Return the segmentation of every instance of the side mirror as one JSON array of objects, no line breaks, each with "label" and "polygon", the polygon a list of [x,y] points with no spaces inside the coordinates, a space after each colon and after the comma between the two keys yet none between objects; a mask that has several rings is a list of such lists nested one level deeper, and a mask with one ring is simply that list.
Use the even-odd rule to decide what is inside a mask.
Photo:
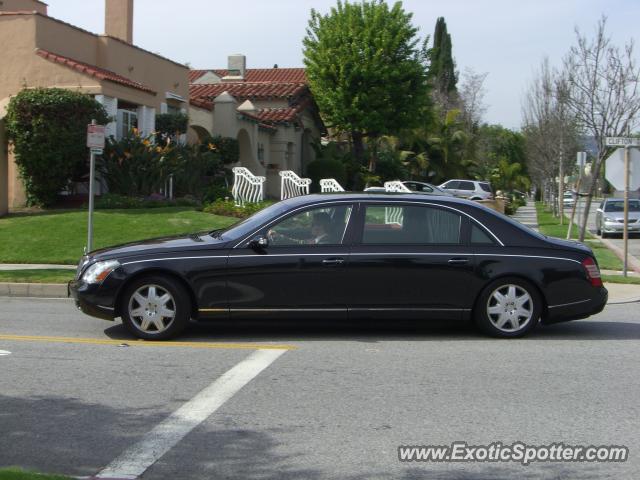
[{"label": "side mirror", "polygon": [[254,238],[253,238],[249,244],[250,247],[256,249],[263,249],[268,247],[269,243],[269,241],[267,237],[263,235],[259,235]]}]

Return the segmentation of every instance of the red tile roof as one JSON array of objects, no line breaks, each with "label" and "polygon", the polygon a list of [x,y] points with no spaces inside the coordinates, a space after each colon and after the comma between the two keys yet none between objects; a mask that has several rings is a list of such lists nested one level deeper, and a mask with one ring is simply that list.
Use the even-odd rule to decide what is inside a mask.
[{"label": "red tile roof", "polygon": [[197,98],[190,98],[190,104],[196,107],[204,109],[211,111],[213,110],[214,106],[213,102]]},{"label": "red tile roof", "polygon": [[[267,68],[265,69],[246,69],[244,82],[259,82],[296,83],[307,83],[305,68]],[[211,70],[191,70],[189,73],[189,81],[192,83],[211,71],[221,78],[227,75],[228,70],[220,69],[213,69]]]},{"label": "red tile roof", "polygon": [[144,91],[155,95],[158,93],[149,87],[111,71],[79,61],[41,49],[37,49],[36,53],[40,56],[46,59],[66,66],[79,72],[98,79],[120,84],[132,88]]},{"label": "red tile roof", "polygon": [[190,84],[190,97],[211,100],[226,91],[238,100],[255,99],[261,100],[277,98],[292,98],[298,96],[309,89],[305,84],[297,83],[224,83],[199,85],[195,84]]}]

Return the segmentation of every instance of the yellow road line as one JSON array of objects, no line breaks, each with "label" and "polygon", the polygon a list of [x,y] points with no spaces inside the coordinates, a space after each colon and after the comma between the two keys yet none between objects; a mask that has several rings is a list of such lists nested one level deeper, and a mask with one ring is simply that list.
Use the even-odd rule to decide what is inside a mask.
[{"label": "yellow road line", "polygon": [[67,337],[39,336],[7,335],[0,335],[0,340],[15,341],[82,344],[101,345],[118,345],[127,344],[128,346],[157,347],[174,347],[204,349],[238,349],[261,350],[293,350],[298,348],[294,345],[274,344],[244,343],[220,343],[198,342],[162,341],[134,340],[117,340]]}]

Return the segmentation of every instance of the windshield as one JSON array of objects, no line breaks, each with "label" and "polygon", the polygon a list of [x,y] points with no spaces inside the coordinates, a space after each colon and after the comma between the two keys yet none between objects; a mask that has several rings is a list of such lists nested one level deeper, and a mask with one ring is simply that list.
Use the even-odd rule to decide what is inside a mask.
[{"label": "windshield", "polygon": [[[606,202],[604,211],[607,212],[620,212],[620,213],[624,212],[624,203],[621,199],[616,201],[610,201]],[[629,212],[640,212],[640,200],[629,200]]]},{"label": "windshield", "polygon": [[225,240],[238,239],[256,230],[270,219],[282,213],[286,210],[286,204],[283,202],[279,202],[263,209],[251,216],[221,231],[214,231],[218,235],[222,235]]}]

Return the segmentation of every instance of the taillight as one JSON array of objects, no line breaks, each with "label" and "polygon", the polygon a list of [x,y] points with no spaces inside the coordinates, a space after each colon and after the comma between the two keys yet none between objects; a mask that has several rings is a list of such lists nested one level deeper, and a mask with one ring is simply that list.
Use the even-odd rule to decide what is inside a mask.
[{"label": "taillight", "polygon": [[594,260],[590,257],[586,257],[582,262],[582,264],[585,269],[587,276],[591,283],[595,287],[602,287],[603,285],[600,272],[598,267]]}]

